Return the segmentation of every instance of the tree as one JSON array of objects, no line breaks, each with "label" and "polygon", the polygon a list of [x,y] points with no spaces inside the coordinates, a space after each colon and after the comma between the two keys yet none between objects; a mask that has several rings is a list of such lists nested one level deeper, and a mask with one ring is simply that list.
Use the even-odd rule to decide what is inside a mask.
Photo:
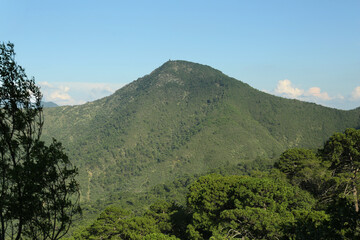
[{"label": "tree", "polygon": [[159,228],[155,219],[151,217],[139,216],[135,216],[130,212],[115,206],[109,206],[103,211],[98,219],[89,227],[78,236],[75,236],[75,239],[114,239],[137,240],[142,240],[146,236],[150,234],[161,233]]},{"label": "tree", "polygon": [[297,148],[289,149],[282,153],[279,159],[274,165],[274,166],[287,176],[291,184],[298,186],[303,189],[313,194],[317,198],[322,200],[327,198],[326,194],[326,190],[330,188],[333,184],[328,169],[328,164],[322,161],[320,157],[318,156],[312,151],[308,149]]},{"label": "tree", "polygon": [[[301,219],[307,222],[306,216],[312,213],[311,220],[317,218],[316,223],[322,222],[327,217],[324,212],[315,211],[311,208],[315,205],[315,200],[306,192],[285,182],[268,178],[264,178],[233,176],[208,175],[200,178],[190,186],[188,195],[187,204],[192,214],[192,222],[188,227],[189,239],[229,239],[233,238],[254,239],[287,239],[294,235],[294,230],[298,228],[295,223]],[[317,230],[317,226],[312,225],[313,229]]]},{"label": "tree", "polygon": [[39,87],[35,85],[34,78],[29,79],[26,75],[24,69],[15,62],[14,44],[3,42],[0,46],[0,240],[9,239],[59,239],[67,232],[75,214],[80,213],[79,200],[79,188],[75,178],[77,174],[77,168],[72,166],[60,143],[55,140],[48,146],[40,139],[43,123],[43,110],[41,104],[42,95]]},{"label": "tree", "polygon": [[360,159],[360,130],[350,128],[346,129],[344,133],[336,133],[330,137],[323,147],[320,151],[323,155],[323,159],[331,164],[330,168],[333,172],[333,176],[339,179],[342,184],[342,194],[346,197],[352,195],[352,200],[354,204],[354,208],[355,212],[359,212],[358,187],[359,183]]},{"label": "tree", "polygon": [[151,233],[153,234],[149,234],[145,236],[143,240],[178,240],[180,239],[174,236],[169,236],[162,233]]},{"label": "tree", "polygon": [[293,180],[293,178],[298,176],[300,171],[306,168],[312,167],[316,164],[311,163],[314,162],[318,164],[321,162],[317,158],[315,154],[311,150],[307,149],[296,148],[292,148],[287,150],[280,155],[279,161],[275,163],[275,167],[279,169],[281,172],[285,173],[290,180]]}]

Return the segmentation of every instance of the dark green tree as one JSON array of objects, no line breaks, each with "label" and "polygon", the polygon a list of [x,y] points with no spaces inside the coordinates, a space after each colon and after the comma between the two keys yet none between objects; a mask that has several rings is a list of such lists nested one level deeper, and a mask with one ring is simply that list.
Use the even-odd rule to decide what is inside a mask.
[{"label": "dark green tree", "polygon": [[55,140],[48,146],[40,140],[43,123],[43,119],[41,102],[42,96],[39,87],[35,85],[34,78],[30,79],[26,76],[24,69],[15,62],[14,44],[3,42],[0,46],[0,240],[9,239],[59,239],[67,233],[74,215],[81,211],[78,204],[79,190],[75,178],[78,170],[72,166],[60,143]]},{"label": "dark green tree", "polygon": [[284,173],[290,182],[290,183],[303,189],[313,194],[317,198],[322,200],[326,200],[329,196],[326,194],[330,188],[334,186],[333,180],[331,178],[331,174],[328,169],[329,165],[325,162],[311,150],[307,149],[299,148],[293,148],[289,149],[282,153],[278,161],[274,164],[275,168],[279,169],[283,173]]},{"label": "dark green tree", "polygon": [[318,160],[318,159],[314,152],[308,149],[294,148],[287,150],[280,155],[279,161],[275,163],[275,167],[276,167],[281,171],[287,175],[290,180],[293,180],[293,178],[297,177],[301,171],[305,168],[315,167],[313,166],[318,164],[322,161]]},{"label": "dark green tree", "polygon": [[334,198],[332,202],[330,202],[327,208],[327,212],[330,216],[328,225],[331,232],[331,236],[326,239],[360,239],[359,232],[360,234],[359,223],[359,214],[354,211],[353,201],[350,199],[341,197],[339,198]]},{"label": "dark green tree", "polygon": [[341,193],[345,197],[352,197],[355,212],[359,213],[359,203],[358,194],[360,163],[360,130],[350,128],[346,129],[344,133],[336,133],[331,136],[324,146],[320,151],[322,154],[324,160],[330,163],[330,168],[333,172],[333,176],[339,182]]},{"label": "dark green tree", "polygon": [[177,238],[174,236],[169,236],[162,233],[151,233],[153,234],[146,235],[143,240],[179,240],[179,238]]},{"label": "dark green tree", "polygon": [[315,205],[315,200],[306,192],[285,182],[268,178],[263,178],[232,176],[208,175],[201,178],[190,186],[187,205],[192,212],[192,222],[188,227],[188,233],[190,239],[225,239],[237,238],[250,239],[288,239],[294,236],[297,227],[296,222],[301,220],[305,222],[309,222],[307,218],[311,212],[313,224],[307,228],[317,231],[322,221],[326,220],[327,216],[323,211],[315,211],[311,208]]},{"label": "dark green tree", "polygon": [[137,240],[142,240],[146,236],[150,234],[161,233],[159,228],[155,219],[151,217],[147,217],[135,216],[130,212],[115,206],[109,206],[103,211],[98,219],[90,226],[78,236],[75,236],[75,238],[80,240],[85,239],[114,239]]}]

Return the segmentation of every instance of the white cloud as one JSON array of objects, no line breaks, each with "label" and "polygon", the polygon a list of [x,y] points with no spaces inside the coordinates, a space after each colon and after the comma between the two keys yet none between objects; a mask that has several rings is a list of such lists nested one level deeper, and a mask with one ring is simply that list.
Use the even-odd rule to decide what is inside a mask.
[{"label": "white cloud", "polygon": [[68,87],[60,87],[60,88],[51,93],[49,98],[51,102],[52,101],[60,100],[64,100],[68,101],[73,99],[71,97],[67,92],[71,89]]},{"label": "white cloud", "polygon": [[46,81],[42,82],[39,83],[41,87],[45,87],[52,88],[53,86],[49,83]]},{"label": "white cloud", "polygon": [[44,101],[51,101],[56,103],[59,105],[76,105],[85,103],[89,101],[93,101],[100,98],[107,96],[113,93],[118,89],[122,87],[124,84],[98,83],[69,82],[57,83],[41,82],[39,83],[42,92],[44,96]]},{"label": "white cloud", "polygon": [[328,100],[334,99],[330,97],[327,92],[321,92],[321,89],[318,87],[312,87],[307,91],[305,92],[304,96],[310,96],[326,101],[330,101]]},{"label": "white cloud", "polygon": [[351,96],[352,100],[356,100],[360,99],[360,86],[357,86],[352,92]]},{"label": "white cloud", "polygon": [[62,84],[51,84],[47,82],[40,82],[39,84],[41,88],[41,93],[42,91],[44,98],[43,96],[44,101],[49,101],[54,102],[60,105],[71,105],[76,104],[76,101],[69,95],[70,87]]},{"label": "white cloud", "polygon": [[303,95],[304,91],[305,90],[303,90],[296,88],[293,87],[291,81],[287,79],[283,80],[281,80],[279,81],[275,90],[276,95],[277,94],[284,95],[287,97],[292,98],[296,98],[302,95]]},{"label": "white cloud", "polygon": [[327,101],[332,100],[336,98],[343,98],[342,96],[332,97],[331,98],[327,92],[322,92],[320,88],[318,87],[312,87],[307,90],[297,88],[293,86],[290,80],[286,79],[278,81],[277,87],[275,88],[274,93],[281,96],[289,98],[293,98],[301,100],[310,101],[318,101],[316,100]]},{"label": "white cloud", "polygon": [[360,95],[360,86],[357,86],[351,93],[344,95],[339,94],[333,95],[329,94],[318,87],[311,87],[307,89],[297,88],[290,80],[287,79],[278,81],[277,85],[275,89],[271,91],[263,91],[265,92],[276,95],[288,98],[297,99],[303,101],[312,102],[320,104],[324,106],[333,107],[346,110],[353,109],[359,107]]}]

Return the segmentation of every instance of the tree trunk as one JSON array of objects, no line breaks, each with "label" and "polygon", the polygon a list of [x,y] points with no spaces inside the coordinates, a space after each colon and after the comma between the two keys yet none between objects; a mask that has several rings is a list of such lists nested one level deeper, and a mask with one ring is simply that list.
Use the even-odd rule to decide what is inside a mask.
[{"label": "tree trunk", "polygon": [[354,184],[353,191],[354,203],[356,213],[357,212],[359,212],[359,204],[358,199],[356,186]]}]

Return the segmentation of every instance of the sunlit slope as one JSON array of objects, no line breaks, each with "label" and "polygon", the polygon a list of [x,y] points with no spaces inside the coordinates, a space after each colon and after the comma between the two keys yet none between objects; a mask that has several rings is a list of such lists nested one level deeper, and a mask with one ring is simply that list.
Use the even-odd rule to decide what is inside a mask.
[{"label": "sunlit slope", "polygon": [[79,168],[83,201],[94,201],[116,191],[141,191],[156,184],[170,179],[175,175],[202,173],[219,166],[253,160],[257,157],[268,158],[277,157],[281,152],[290,147],[318,148],[334,131],[341,131],[348,127],[360,127],[360,110],[344,111],[323,107],[315,104],[276,97],[259,91],[208,66],[182,61],[169,61],[151,73],[129,84],[108,97],[79,106],[45,109],[44,138],[55,137],[63,143],[73,161]]}]

